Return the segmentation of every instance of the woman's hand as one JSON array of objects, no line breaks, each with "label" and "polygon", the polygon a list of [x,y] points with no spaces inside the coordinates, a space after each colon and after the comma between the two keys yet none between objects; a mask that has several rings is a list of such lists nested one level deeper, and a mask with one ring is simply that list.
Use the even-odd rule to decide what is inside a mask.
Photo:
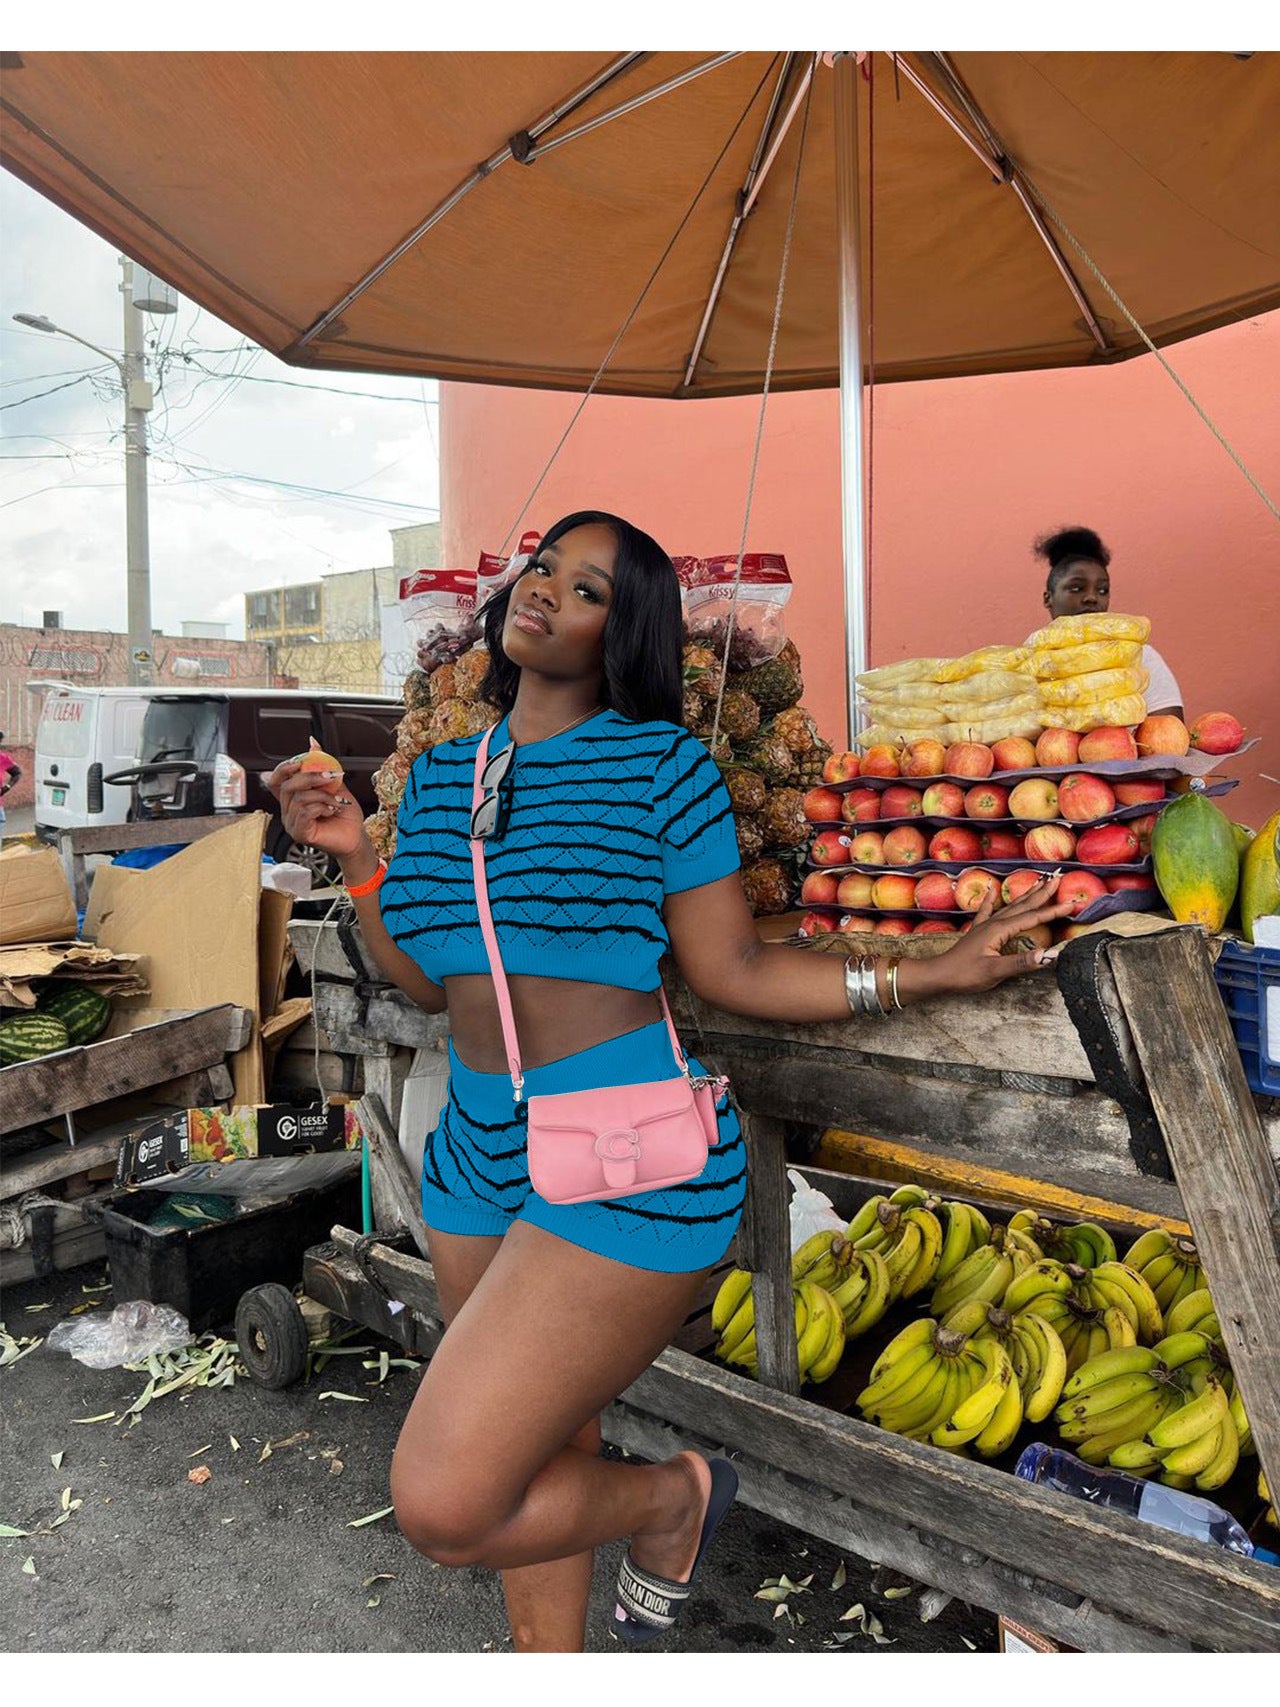
[{"label": "woman's hand", "polygon": [[996,911],[999,884],[994,880],[968,931],[952,949],[932,959],[900,962],[898,977],[903,995],[909,991],[917,999],[940,994],[964,994],[991,989],[1010,978],[1051,965],[1058,949],[1025,948],[1006,954],[1005,947],[1036,926],[1048,924],[1072,914],[1074,903],[1052,901],[1060,880],[1058,873],[1045,873],[1039,884],[1017,901]]},{"label": "woman's hand", "polygon": [[[357,882],[374,871],[378,859],[365,827],[363,810],[342,786],[335,792],[315,784],[314,773],[301,771],[301,756],[283,762],[262,781],[279,803],[281,820],[292,842],[325,851],[341,863],[349,879]],[[358,864],[368,864],[368,872],[348,870]],[[361,858],[367,848],[369,860]]]}]

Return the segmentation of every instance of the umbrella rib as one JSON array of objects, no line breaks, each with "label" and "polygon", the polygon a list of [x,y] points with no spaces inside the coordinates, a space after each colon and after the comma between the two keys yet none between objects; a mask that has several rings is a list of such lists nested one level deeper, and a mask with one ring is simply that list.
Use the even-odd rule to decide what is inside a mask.
[{"label": "umbrella rib", "polygon": [[645,56],[641,53],[634,52],[621,55],[524,131],[516,132],[501,148],[480,164],[397,245],[334,304],[313,322],[282,355],[285,361],[321,336],[355,301],[470,192],[506,160],[513,158],[518,138],[536,138],[577,108],[592,95],[624,73]]},{"label": "umbrella rib", "polygon": [[797,54],[790,51],[785,58],[749,168],[736,201],[735,211],[682,382],[686,388],[691,385],[723,286],[739,232],[753,204],[764,176],[772,164],[783,136],[790,127],[800,100],[812,77],[813,67],[811,63],[763,168],[761,163]]},{"label": "umbrella rib", "polygon": [[[1088,330],[1101,351],[1108,352],[1110,345],[1089,303],[1082,285],[1029,193],[1018,165],[1008,154],[982,111],[967,90],[945,53],[937,52],[929,56],[939,67],[950,91],[979,131],[995,159],[988,161],[997,177],[1006,182],[1018,197],[1028,217],[1080,309]],[[944,105],[935,98],[903,59],[902,67],[910,79],[975,152],[979,152],[971,139]]]},{"label": "umbrella rib", "polygon": [[595,117],[539,146],[535,146],[522,154],[521,164],[531,164],[554,149],[589,133],[612,120],[627,114],[740,56],[734,51],[715,55],[673,78]]}]

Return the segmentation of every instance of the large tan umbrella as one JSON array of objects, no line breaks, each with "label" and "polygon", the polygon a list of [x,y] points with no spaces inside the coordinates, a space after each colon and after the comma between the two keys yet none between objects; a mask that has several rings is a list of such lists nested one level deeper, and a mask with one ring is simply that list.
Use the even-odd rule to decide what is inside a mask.
[{"label": "large tan umbrella", "polygon": [[862,665],[859,291],[873,291],[875,378],[883,381],[1114,361],[1146,348],[1094,268],[1158,345],[1280,306],[1280,55],[1213,53],[876,54],[868,66],[806,54],[392,53],[124,53],[6,54],[2,71],[4,164],[180,290],[290,363],[577,390],[598,390],[646,397],[700,397],[759,391],[765,372],[785,233],[795,208],[785,302],[770,382],[782,389],[843,385],[850,670]]}]

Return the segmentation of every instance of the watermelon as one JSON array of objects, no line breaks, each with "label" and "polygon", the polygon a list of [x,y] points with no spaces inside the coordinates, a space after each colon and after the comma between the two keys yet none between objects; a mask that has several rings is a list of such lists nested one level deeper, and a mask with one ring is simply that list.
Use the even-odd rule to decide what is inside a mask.
[{"label": "watermelon", "polygon": [[57,987],[52,993],[42,998],[38,1005],[38,1012],[59,1019],[65,1027],[72,1046],[81,1046],[99,1036],[106,1027],[110,1018],[110,1001],[100,993],[84,985],[70,984]]},{"label": "watermelon", "polygon": [[0,1066],[7,1066],[36,1059],[69,1048],[68,1030],[60,1019],[38,1012],[17,1015],[0,1023]]},{"label": "watermelon", "polygon": [[1221,930],[1236,895],[1239,881],[1239,857],[1231,821],[1203,794],[1203,784],[1192,783],[1193,791],[1174,799],[1158,816],[1151,840],[1154,875],[1160,891],[1178,923],[1198,923],[1212,933]]}]

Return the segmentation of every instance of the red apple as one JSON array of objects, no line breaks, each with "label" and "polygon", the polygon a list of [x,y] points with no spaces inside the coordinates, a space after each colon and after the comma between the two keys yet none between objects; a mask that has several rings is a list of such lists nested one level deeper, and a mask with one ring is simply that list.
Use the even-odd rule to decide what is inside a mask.
[{"label": "red apple", "polygon": [[981,743],[964,741],[953,743],[946,751],[944,764],[946,774],[981,779],[990,775],[994,767],[994,758],[991,748]]},{"label": "red apple", "polygon": [[950,826],[935,833],[928,845],[928,857],[933,860],[962,863],[977,859],[981,853],[981,846],[977,833],[963,826]]},{"label": "red apple", "polygon": [[873,927],[873,920],[867,915],[852,913],[844,915],[839,919],[835,928],[842,934],[849,934],[870,933]]},{"label": "red apple", "polygon": [[953,925],[949,921],[934,919],[921,921],[912,927],[912,935],[952,935],[957,934]]},{"label": "red apple", "polygon": [[920,877],[916,886],[916,907],[926,911],[948,912],[955,910],[955,888],[953,880],[944,872],[929,872]]},{"label": "red apple", "polygon": [[1245,730],[1235,717],[1226,712],[1213,712],[1199,716],[1190,728],[1190,745],[1197,750],[1212,755],[1228,754],[1237,751],[1243,742]]},{"label": "red apple", "polygon": [[896,910],[910,910],[916,905],[916,883],[910,876],[894,873],[887,873],[875,880],[873,885],[872,904],[879,909]]},{"label": "red apple", "polygon": [[810,851],[811,863],[819,867],[845,864],[849,863],[852,838],[847,832],[828,830],[820,832],[814,839]]},{"label": "red apple", "polygon": [[860,775],[860,756],[853,752],[833,753],[825,761],[822,774],[823,782],[828,784],[849,781]]},{"label": "red apple", "polygon": [[1037,886],[1042,874],[1034,870],[1024,867],[1006,875],[1001,885],[1001,896],[1004,904],[1009,905]]},{"label": "red apple", "polygon": [[886,936],[898,937],[911,934],[912,926],[910,921],[898,918],[881,919],[874,927],[872,934]]},{"label": "red apple", "polygon": [[1165,796],[1165,786],[1163,782],[1155,781],[1147,782],[1131,781],[1112,784],[1118,806],[1125,806],[1162,801]]},{"label": "red apple", "polygon": [[904,785],[892,785],[882,791],[880,807],[882,817],[888,819],[912,817],[920,816],[922,809],[922,790]]},{"label": "red apple", "polygon": [[1187,752],[1190,744],[1190,732],[1181,718],[1168,714],[1157,714],[1146,718],[1138,727],[1135,733],[1135,743],[1140,756],[1162,755],[1181,756]]},{"label": "red apple", "polygon": [[811,938],[830,932],[834,927],[833,922],[823,915],[813,912],[809,912],[804,915],[798,928],[798,934],[805,937]]},{"label": "red apple", "polygon": [[1032,777],[1016,785],[1008,797],[1007,808],[1009,815],[1020,820],[1047,821],[1059,817],[1059,790],[1049,779]]},{"label": "red apple", "polygon": [[1057,928],[1056,940],[1060,943],[1071,941],[1082,935],[1086,934],[1094,927],[1072,923],[1060,924]]},{"label": "red apple", "polygon": [[1140,853],[1144,856],[1150,853],[1151,837],[1157,818],[1158,814],[1152,813],[1127,821],[1129,826],[1138,838]]},{"label": "red apple", "polygon": [[1027,832],[1023,842],[1023,851],[1026,857],[1038,861],[1060,863],[1072,859],[1076,850],[1076,838],[1072,832],[1057,824],[1043,823]]},{"label": "red apple", "polygon": [[923,738],[910,744],[906,749],[901,766],[901,775],[920,778],[938,776],[943,772],[946,749],[942,743],[932,738]]},{"label": "red apple", "polygon": [[900,775],[900,765],[898,749],[888,744],[877,744],[868,748],[861,761],[861,776],[894,777]]},{"label": "red apple", "polygon": [[887,863],[894,865],[912,865],[924,859],[927,853],[927,840],[924,832],[914,825],[901,825],[887,832],[884,837],[884,850]]},{"label": "red apple", "polygon": [[1154,886],[1154,880],[1151,876],[1134,873],[1122,873],[1104,879],[1108,892],[1115,893],[1130,891],[1150,891]]},{"label": "red apple", "polygon": [[987,782],[976,785],[968,790],[963,798],[967,817],[974,819],[998,819],[1007,816],[1009,796],[1009,790],[998,784]]},{"label": "red apple", "polygon": [[838,823],[841,819],[841,812],[844,796],[834,789],[826,787],[816,787],[807,791],[802,800],[802,811],[806,819],[813,823]]},{"label": "red apple", "polygon": [[1043,731],[1035,745],[1036,762],[1042,768],[1059,768],[1075,764],[1078,760],[1080,737],[1077,733],[1060,727],[1052,727]]},{"label": "red apple", "polygon": [[1037,763],[1035,744],[1028,739],[1020,737],[1007,737],[992,744],[991,748],[996,772],[1005,772],[1033,768]]},{"label": "red apple", "polygon": [[832,873],[824,871],[814,871],[806,875],[801,886],[800,901],[809,906],[816,904],[834,904],[837,900],[839,881]]},{"label": "red apple", "polygon": [[964,816],[964,792],[956,783],[940,782],[932,785],[924,791],[921,804],[923,815],[932,818],[958,818]]},{"label": "red apple", "polygon": [[859,823],[876,821],[880,815],[880,791],[865,787],[859,787],[843,793],[840,815],[845,823]]},{"label": "red apple", "polygon": [[870,906],[872,902],[873,878],[863,873],[849,873],[839,880],[836,897],[837,903],[841,906],[855,909]]},{"label": "red apple", "polygon": [[1054,939],[1052,927],[1047,923],[1033,926],[1024,926],[1019,930],[1017,935],[1009,940],[1000,951],[1006,954],[1013,954],[1051,947]]},{"label": "red apple", "polygon": [[1133,733],[1129,728],[1118,726],[1103,726],[1087,733],[1081,739],[1078,752],[1078,762],[1088,763],[1137,758],[1138,752]]},{"label": "red apple", "polygon": [[1073,902],[1073,914],[1078,914],[1093,901],[1107,893],[1106,885],[1100,878],[1088,871],[1074,871],[1063,875],[1053,898],[1055,902]]},{"label": "red apple", "polygon": [[999,905],[999,881],[990,873],[979,867],[970,867],[960,873],[956,880],[956,906],[967,912],[975,912],[980,908],[990,891],[994,888]]},{"label": "red apple", "polygon": [[1113,789],[1102,779],[1088,773],[1074,773],[1062,780],[1058,793],[1059,815],[1070,822],[1089,822],[1105,816],[1115,809],[1116,799]]},{"label": "red apple", "polygon": [[1024,852],[1023,838],[1015,832],[999,830],[984,830],[979,833],[982,857],[988,860],[1011,860],[1022,859]]},{"label": "red apple", "polygon": [[849,859],[851,863],[866,865],[882,865],[886,863],[884,851],[883,836],[877,832],[864,830],[852,839],[849,851]]},{"label": "red apple", "polygon": [[1140,852],[1139,840],[1128,822],[1113,822],[1090,828],[1082,833],[1077,843],[1076,856],[1080,862],[1091,865],[1102,864],[1107,865],[1132,863],[1138,859]]}]

